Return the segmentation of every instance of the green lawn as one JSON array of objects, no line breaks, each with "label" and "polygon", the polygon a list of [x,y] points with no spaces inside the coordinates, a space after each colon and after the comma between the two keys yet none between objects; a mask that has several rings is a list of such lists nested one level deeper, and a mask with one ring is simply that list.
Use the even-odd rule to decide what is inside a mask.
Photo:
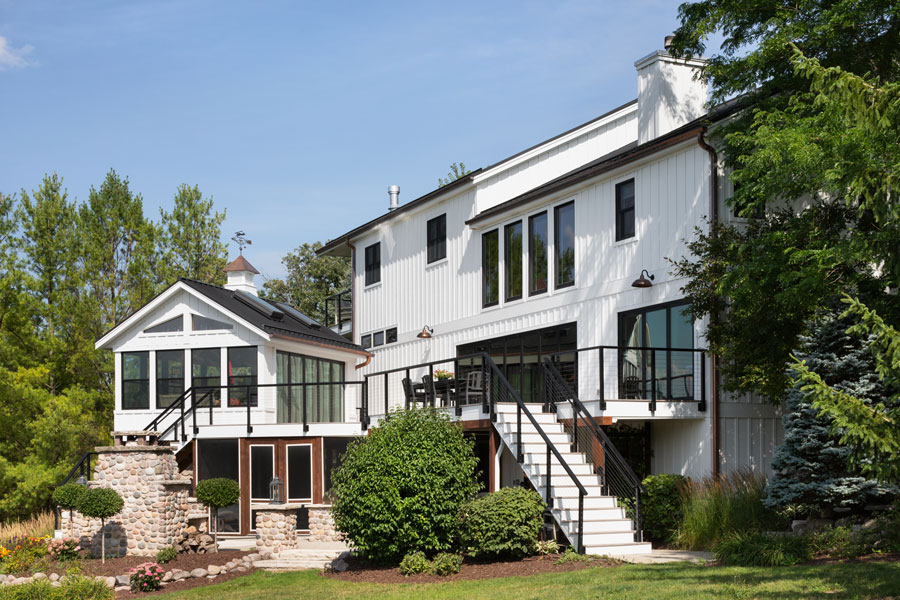
[{"label": "green lawn", "polygon": [[900,563],[870,563],[805,566],[781,568],[706,567],[684,563],[657,565],[631,565],[615,568],[592,568],[574,572],[474,581],[464,581],[433,584],[369,584],[349,583],[328,579],[313,571],[279,574],[261,572],[220,584],[183,592],[160,595],[168,600],[227,599],[268,600],[290,598],[320,599],[370,598],[389,599],[438,599],[457,598],[494,600],[509,598],[516,600],[547,599],[572,600],[578,598],[609,599],[636,598],[644,600],[683,598],[693,600],[714,599],[886,598],[900,596]]}]

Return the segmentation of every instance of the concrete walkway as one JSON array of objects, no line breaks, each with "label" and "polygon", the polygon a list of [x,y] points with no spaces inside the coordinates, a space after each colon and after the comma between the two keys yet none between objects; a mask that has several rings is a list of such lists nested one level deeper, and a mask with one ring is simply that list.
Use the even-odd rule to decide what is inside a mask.
[{"label": "concrete walkway", "polygon": [[691,562],[695,563],[713,560],[713,553],[698,551],[692,551],[668,549],[653,549],[651,554],[632,555],[619,557],[622,561],[638,564],[657,564],[677,562]]}]

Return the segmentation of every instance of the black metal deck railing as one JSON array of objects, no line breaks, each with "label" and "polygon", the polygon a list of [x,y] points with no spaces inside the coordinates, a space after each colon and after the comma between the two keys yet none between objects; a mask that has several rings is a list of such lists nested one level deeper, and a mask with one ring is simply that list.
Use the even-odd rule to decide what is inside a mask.
[{"label": "black metal deck railing", "polygon": [[606,410],[608,400],[647,400],[650,412],[655,412],[659,401],[674,402],[696,402],[698,411],[706,411],[706,387],[707,351],[703,349],[655,347],[595,346],[550,354],[547,358],[559,373],[562,380],[573,389],[580,392],[582,402],[599,400],[600,410]]},{"label": "black metal deck railing", "polygon": [[332,328],[336,328],[338,332],[343,331],[344,327],[352,324],[352,291],[348,289],[327,297],[324,302],[324,323],[326,327]]},{"label": "black metal deck railing", "polygon": [[639,478],[606,434],[580,401],[576,392],[565,380],[549,358],[543,362],[545,377],[545,389],[549,408],[557,414],[557,419],[563,426],[572,441],[571,451],[584,453],[588,462],[594,466],[595,473],[600,477],[602,494],[615,496],[633,522],[635,529],[635,542],[642,542],[642,524],[641,505],[642,495],[645,491]]}]

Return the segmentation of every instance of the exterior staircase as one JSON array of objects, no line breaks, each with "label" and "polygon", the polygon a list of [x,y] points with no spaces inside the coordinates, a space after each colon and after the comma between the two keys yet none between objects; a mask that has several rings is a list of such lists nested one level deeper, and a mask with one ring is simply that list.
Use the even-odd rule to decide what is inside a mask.
[{"label": "exterior staircase", "polygon": [[[586,554],[620,556],[651,553],[651,543],[634,541],[640,538],[632,521],[618,504],[617,497],[603,494],[603,483],[584,453],[568,451],[574,442],[554,413],[544,413],[542,404],[525,404],[545,434],[560,453],[587,493],[583,501],[583,526],[581,541]],[[577,545],[580,490],[555,456],[551,456],[549,484],[552,503],[551,512],[560,528],[573,545]],[[521,465],[526,476],[542,497],[547,498],[547,459],[549,452],[547,445],[535,426],[524,416],[521,421],[522,460]],[[517,435],[518,426],[517,403],[499,403],[494,404],[496,413],[495,427],[514,456],[518,456]]]},{"label": "exterior staircase", "polygon": [[271,571],[293,571],[309,569],[315,569],[319,570],[330,568],[341,559],[343,555],[349,553],[345,546],[332,548],[325,544],[318,547],[299,548],[281,551],[272,555],[268,560],[258,560],[253,563],[253,567]]}]

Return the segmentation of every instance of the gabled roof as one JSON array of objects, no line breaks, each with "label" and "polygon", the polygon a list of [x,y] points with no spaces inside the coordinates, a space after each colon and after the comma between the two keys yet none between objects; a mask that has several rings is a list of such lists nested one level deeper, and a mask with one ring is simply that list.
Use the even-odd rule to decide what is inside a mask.
[{"label": "gabled roof", "polygon": [[180,278],[140,309],[119,323],[100,338],[95,344],[96,348],[107,347],[110,342],[137,321],[144,318],[157,306],[181,290],[196,296],[200,296],[219,307],[225,314],[237,322],[255,331],[267,339],[274,337],[284,338],[331,347],[367,356],[371,355],[359,346],[348,341],[342,336],[310,319],[305,321],[293,315],[296,309],[286,310],[274,303],[269,303],[282,314],[280,319],[260,312],[238,297],[240,293],[222,287],[184,278]]}]

